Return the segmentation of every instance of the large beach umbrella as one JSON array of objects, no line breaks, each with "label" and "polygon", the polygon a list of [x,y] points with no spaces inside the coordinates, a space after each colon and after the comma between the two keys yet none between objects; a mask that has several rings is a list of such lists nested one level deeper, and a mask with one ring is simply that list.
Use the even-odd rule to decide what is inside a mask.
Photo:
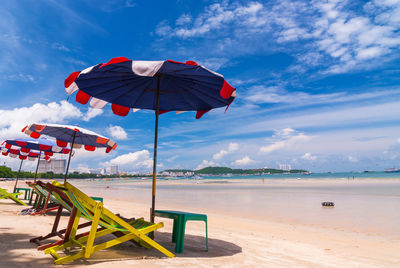
[{"label": "large beach umbrella", "polygon": [[[42,135],[50,136],[56,139],[56,144],[61,147],[66,147],[70,142],[70,148],[78,148],[84,147],[88,151],[93,151],[97,148],[106,148],[106,154],[117,147],[116,143],[108,138],[107,138],[96,133],[83,128],[68,125],[50,124],[31,124],[23,128],[22,131],[33,138],[38,139]],[[64,183],[66,182],[68,174],[72,152],[74,150],[70,150],[69,155],[67,166],[64,179]]]},{"label": "large beach umbrella", "polygon": [[4,156],[8,156],[12,158],[17,158],[17,157],[21,160],[15,183],[13,192],[15,192],[19,178],[22,166],[24,160],[35,161],[36,158],[43,158],[48,161],[52,160],[51,159],[50,156],[46,155],[42,152],[36,152],[32,151],[26,152],[27,151],[22,151],[22,148],[17,149],[13,148],[9,148],[1,146],[0,149],[2,155]]},{"label": "large beach umbrella", "polygon": [[220,107],[229,106],[235,97],[235,89],[226,82],[223,76],[191,61],[179,62],[169,60],[165,61],[133,61],[123,57],[111,59],[108,63],[95,65],[84,70],[72,73],[65,81],[66,92],[70,95],[77,90],[76,101],[83,104],[89,103],[93,108],[103,108],[107,103],[111,103],[112,110],[116,115],[126,116],[132,107],[134,112],[140,109],[155,110],[155,126],[153,168],[151,222],[154,222],[156,178],[156,170],[158,127],[158,115],[170,111],[182,112],[187,111],[196,111],[196,118],[198,119],[209,110]]},{"label": "large beach umbrella", "polygon": [[36,182],[39,165],[41,158],[42,151],[45,156],[53,156],[54,153],[63,154],[70,154],[70,148],[60,147],[56,145],[56,143],[47,139],[39,139],[35,140],[23,139],[9,139],[4,141],[1,145],[9,149],[14,148],[12,149],[20,148],[21,153],[39,152],[38,157],[34,180]]}]

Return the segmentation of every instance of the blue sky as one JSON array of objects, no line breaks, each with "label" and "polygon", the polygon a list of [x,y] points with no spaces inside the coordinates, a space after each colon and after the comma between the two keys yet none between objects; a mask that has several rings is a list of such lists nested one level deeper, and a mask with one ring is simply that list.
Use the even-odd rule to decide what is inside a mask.
[{"label": "blue sky", "polygon": [[[159,153],[159,169],[174,168],[197,168],[222,165],[238,168],[270,167],[275,168],[280,164],[291,164],[292,168],[302,168],[314,171],[348,171],[379,170],[400,166],[400,70],[399,66],[400,24],[400,0],[350,1],[99,1],[4,1],[0,8],[0,139],[24,137],[20,130],[25,124],[37,122],[74,124],[113,138],[119,145],[116,151],[106,155],[102,150],[94,152],[78,152],[72,163],[72,168],[82,170],[118,164],[121,171],[150,171],[154,128],[154,116],[152,112],[140,111],[121,118],[113,114],[108,105],[102,110],[93,110],[76,102],[72,96],[69,102],[62,83],[70,73],[122,55],[135,60],[193,60],[224,75],[227,81],[237,88],[237,98],[226,113],[221,109],[214,110],[197,120],[192,112],[181,114],[168,113],[160,116]],[[16,160],[4,158],[7,164],[15,168],[18,164]],[[32,168],[34,164],[27,164],[26,169]]]}]

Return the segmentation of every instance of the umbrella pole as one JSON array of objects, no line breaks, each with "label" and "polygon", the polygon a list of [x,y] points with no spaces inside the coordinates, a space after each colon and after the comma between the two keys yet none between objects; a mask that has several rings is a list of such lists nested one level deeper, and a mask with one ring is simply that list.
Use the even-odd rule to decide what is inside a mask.
[{"label": "umbrella pole", "polygon": [[22,167],[23,161],[25,160],[21,159],[19,170],[17,174],[16,180],[15,183],[13,192],[15,193],[16,191],[18,181],[20,172]]},{"label": "umbrella pole", "polygon": [[37,164],[36,171],[35,172],[34,183],[36,183],[37,176],[39,164],[40,163],[41,155],[42,152],[40,150],[39,153]]},{"label": "umbrella pole", "polygon": [[[42,151],[39,151],[39,154],[37,164],[36,170],[35,172],[34,183],[36,183],[37,176],[39,164],[41,157],[41,155]],[[29,204],[31,204],[33,197],[34,191],[32,191],[29,199]]]},{"label": "umbrella pole", "polygon": [[74,134],[71,145],[70,150],[67,166],[67,167],[64,179],[64,185],[67,179],[70,163],[72,153],[75,140],[76,135],[76,131],[74,131]]},{"label": "umbrella pole", "polygon": [[[153,166],[152,189],[152,205],[150,219],[151,219],[151,223],[154,223],[155,200],[156,190],[156,175],[157,155],[157,151],[158,133],[158,129],[159,109],[159,105],[160,85],[160,76],[158,76],[157,84],[156,105],[155,129],[154,144]],[[154,236],[153,232],[149,235]]]}]

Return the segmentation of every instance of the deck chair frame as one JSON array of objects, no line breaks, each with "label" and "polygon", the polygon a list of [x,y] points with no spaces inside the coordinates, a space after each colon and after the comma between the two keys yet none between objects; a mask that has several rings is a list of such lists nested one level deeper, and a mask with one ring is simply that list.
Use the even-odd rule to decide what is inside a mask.
[{"label": "deck chair frame", "polygon": [[[147,236],[147,234],[163,227],[163,223],[152,224],[147,222],[142,218],[130,223],[117,216],[103,206],[103,202],[97,202],[67,182],[63,185],[53,181],[53,184],[64,190],[70,200],[74,205],[62,244],[45,249],[45,254],[50,254],[55,258],[54,264],[63,264],[81,258],[88,258],[95,252],[111,247],[129,240],[133,240],[143,246],[156,249],[169,257],[174,257],[174,254],[169,251]],[[78,236],[77,233],[79,222],[82,217],[91,220],[91,225],[90,230],[86,236]],[[117,238],[98,244],[94,244],[96,238],[104,236],[108,234],[114,233],[118,230],[124,234]],[[61,257],[58,253],[59,251],[77,247],[81,250],[74,254]],[[104,228],[99,230],[99,225]]]},{"label": "deck chair frame", "polygon": [[38,182],[34,183],[28,183],[30,182],[26,183],[38,194],[38,200],[34,203],[36,203],[33,208],[34,208],[34,212],[30,213],[30,215],[36,215],[45,214],[48,212],[53,211],[59,209],[60,205],[59,201],[54,197],[53,198],[52,192],[51,192],[47,190],[39,183]]},{"label": "deck chair frame", "polygon": [[21,194],[23,193],[10,193],[6,190],[2,188],[0,188],[0,199],[10,199],[16,203],[20,205],[28,206],[26,204],[16,197]]}]

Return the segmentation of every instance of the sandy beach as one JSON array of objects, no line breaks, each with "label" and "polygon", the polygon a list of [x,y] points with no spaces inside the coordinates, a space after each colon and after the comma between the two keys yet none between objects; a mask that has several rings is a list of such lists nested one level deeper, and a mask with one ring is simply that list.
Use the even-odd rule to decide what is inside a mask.
[{"label": "sandy beach", "polygon": [[[269,214],[261,214],[251,217],[252,210],[246,211],[239,207],[236,212],[224,209],[223,205],[216,203],[212,205],[206,202],[201,206],[196,206],[193,202],[185,200],[185,196],[180,196],[184,201],[179,203],[168,195],[180,195],[178,189],[187,186],[200,188],[205,186],[200,183],[169,181],[159,181],[157,208],[181,210],[208,214],[209,234],[209,252],[205,251],[204,223],[198,222],[189,222],[186,227],[186,236],[184,253],[168,259],[156,251],[139,248],[127,243],[98,252],[89,259],[76,261],[68,265],[74,267],[89,265],[93,267],[125,267],[135,265],[146,267],[320,267],[400,267],[400,238],[398,231],[390,229],[372,231],[374,222],[367,228],[348,228],[348,225],[328,224],[326,222],[301,220],[299,216],[289,217],[294,208],[285,208],[289,202],[280,201],[282,206]],[[0,203],[0,267],[53,267],[53,258],[36,249],[36,245],[28,242],[31,237],[47,234],[50,230],[54,219],[54,212],[44,216],[27,216],[17,215],[23,208],[4,198]],[[70,181],[86,193],[104,197],[104,206],[114,212],[127,217],[143,217],[148,218],[150,203],[145,197],[150,186],[149,181],[132,182],[104,182]],[[298,204],[298,198],[302,196],[304,200],[313,199],[313,195],[301,193],[292,194],[302,188],[318,188],[334,188],[351,182],[341,181],[324,182],[316,180],[311,182],[298,181],[286,182],[279,181],[267,182],[263,186],[282,192],[287,192],[294,197],[289,203]],[[175,246],[171,241],[172,221],[168,219],[155,218],[166,226],[156,233],[155,240],[173,252]],[[393,193],[388,202],[392,202],[395,210],[399,204],[400,195]],[[260,182],[248,181],[240,183],[240,187],[260,187]],[[376,183],[373,179],[350,183],[366,186]],[[389,188],[398,187],[399,180],[385,180]],[[0,182],[0,188],[12,189],[13,182]],[[237,202],[244,202],[248,195],[237,196]],[[346,211],[340,213],[340,206],[336,206],[339,217],[346,217]],[[61,226],[66,226],[68,215],[62,217]],[[374,207],[371,211],[371,220],[378,213]],[[322,211],[319,203],[318,214],[328,212]],[[143,191],[131,191],[136,186]],[[341,190],[344,200],[347,194]],[[347,222],[343,218],[336,221]],[[380,213],[392,213],[386,210]],[[397,224],[396,217],[393,224]]]}]

